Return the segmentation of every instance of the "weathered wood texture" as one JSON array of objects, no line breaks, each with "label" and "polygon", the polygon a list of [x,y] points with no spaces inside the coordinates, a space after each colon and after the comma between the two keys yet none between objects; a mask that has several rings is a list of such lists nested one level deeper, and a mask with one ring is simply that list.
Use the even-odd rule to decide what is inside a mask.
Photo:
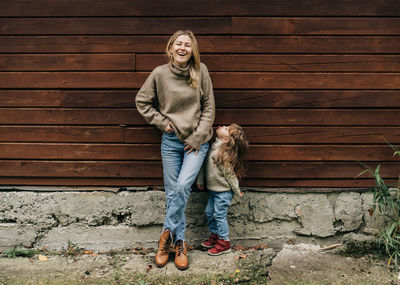
[{"label": "weathered wood texture", "polygon": [[363,168],[358,160],[372,167],[382,164],[382,176],[389,181],[397,180],[400,163],[384,140],[400,145],[400,1],[392,0],[318,1],[237,0],[217,1],[212,0],[194,1],[157,1],[151,4],[143,0],[96,1],[92,0],[28,0],[24,1],[2,0],[0,6],[0,185],[29,185],[162,186],[160,147],[161,132],[146,124],[136,110],[134,102],[136,93],[153,68],[167,61],[163,53],[168,38],[175,30],[189,28],[197,34],[202,60],[208,67],[213,82],[217,109],[215,125],[237,122],[244,127],[250,142],[247,177],[240,184],[257,190],[266,187],[302,187],[299,192],[308,187],[327,187],[333,190],[345,187],[371,187],[375,182],[366,175],[353,179]]},{"label": "weathered wood texture", "polygon": [[25,1],[3,0],[0,6],[0,16],[6,17],[15,16],[113,16],[166,16],[177,17],[178,15],[195,16],[229,16],[233,15],[244,16],[354,16],[398,16],[400,12],[400,3],[396,0],[372,0],[368,1],[360,0],[347,0],[325,1],[313,0],[302,2],[295,0],[288,0],[283,2],[280,0],[233,0],[217,1],[211,0],[191,1],[189,6],[187,0],[165,1],[158,1],[149,5],[148,0],[124,0],[106,1],[96,2],[95,6],[93,0],[60,0],[56,1],[48,0],[29,0]]}]

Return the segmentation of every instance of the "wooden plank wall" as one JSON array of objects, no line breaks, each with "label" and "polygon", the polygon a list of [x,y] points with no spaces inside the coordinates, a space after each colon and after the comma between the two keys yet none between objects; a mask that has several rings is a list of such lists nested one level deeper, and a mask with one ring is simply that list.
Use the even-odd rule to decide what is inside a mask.
[{"label": "wooden plank wall", "polygon": [[295,0],[163,1],[123,0],[104,1],[88,0],[1,0],[0,5],[0,185],[70,185],[149,186],[162,184],[159,144],[160,133],[146,124],[135,109],[134,96],[153,68],[165,62],[163,51],[170,35],[178,29],[190,28],[198,37],[202,61],[209,67],[215,91],[217,109],[215,125],[236,122],[246,128],[251,145],[248,157],[248,174],[242,186],[283,187],[361,187],[374,185],[367,176],[353,179],[361,170],[358,160],[374,167],[381,161],[384,178],[391,180],[396,179],[400,169],[398,159],[392,157],[392,151],[384,142],[383,137],[394,144],[400,144],[400,1],[392,0],[319,0],[299,1]]}]

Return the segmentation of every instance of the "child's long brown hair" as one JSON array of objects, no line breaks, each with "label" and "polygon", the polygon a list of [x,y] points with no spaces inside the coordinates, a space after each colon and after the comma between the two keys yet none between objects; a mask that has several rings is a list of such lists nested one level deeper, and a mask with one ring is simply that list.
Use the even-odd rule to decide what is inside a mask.
[{"label": "child's long brown hair", "polygon": [[244,177],[245,173],[244,161],[244,157],[247,151],[248,147],[248,142],[244,130],[237,124],[234,123],[229,126],[229,134],[228,141],[220,146],[215,162],[220,163],[231,168],[231,173],[240,178]]}]

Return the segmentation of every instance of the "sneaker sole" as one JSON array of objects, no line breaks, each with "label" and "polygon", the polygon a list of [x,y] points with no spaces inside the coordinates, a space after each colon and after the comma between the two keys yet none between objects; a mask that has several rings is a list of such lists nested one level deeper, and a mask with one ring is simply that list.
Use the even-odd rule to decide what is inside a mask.
[{"label": "sneaker sole", "polygon": [[231,252],[231,248],[229,249],[215,254],[211,253],[208,251],[207,251],[209,255],[214,256],[223,255],[221,254],[230,253]]}]

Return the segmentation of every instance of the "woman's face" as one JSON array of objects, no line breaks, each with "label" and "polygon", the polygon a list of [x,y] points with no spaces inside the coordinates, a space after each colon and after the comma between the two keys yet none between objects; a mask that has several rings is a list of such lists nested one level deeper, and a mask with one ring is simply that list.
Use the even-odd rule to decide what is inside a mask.
[{"label": "woman's face", "polygon": [[170,54],[171,52],[173,58],[173,62],[179,67],[181,68],[185,68],[192,54],[192,41],[190,37],[186,35],[181,35],[176,38],[176,39],[170,48]]}]

